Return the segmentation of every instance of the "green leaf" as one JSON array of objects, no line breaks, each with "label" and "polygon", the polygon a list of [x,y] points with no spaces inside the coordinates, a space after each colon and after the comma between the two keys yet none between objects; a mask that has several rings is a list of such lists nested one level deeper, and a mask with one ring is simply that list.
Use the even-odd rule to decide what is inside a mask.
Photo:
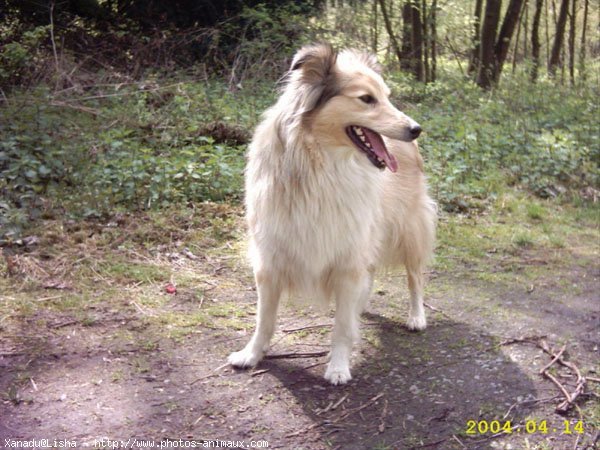
[{"label": "green leaf", "polygon": [[42,165],[38,168],[38,172],[40,176],[44,177],[48,176],[52,172],[49,168],[44,165]]}]

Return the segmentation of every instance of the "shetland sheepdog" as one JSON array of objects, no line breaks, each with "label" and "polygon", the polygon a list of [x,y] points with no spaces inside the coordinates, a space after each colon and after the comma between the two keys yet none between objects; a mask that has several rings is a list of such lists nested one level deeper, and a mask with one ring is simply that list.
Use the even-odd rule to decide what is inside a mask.
[{"label": "shetland sheepdog", "polygon": [[243,350],[230,354],[228,361],[233,366],[243,368],[255,366],[265,354],[274,331],[279,300],[284,291],[318,299],[335,299],[335,321],[332,332],[330,357],[324,378],[333,384],[345,384],[351,379],[350,360],[353,343],[359,338],[359,316],[368,302],[377,268],[406,266],[410,299],[407,326],[410,330],[422,330],[427,326],[423,304],[424,268],[432,253],[435,235],[436,205],[428,195],[422,160],[415,139],[422,133],[419,124],[393,106],[389,99],[390,91],[383,80],[381,67],[372,55],[354,50],[335,51],[329,44],[316,44],[299,49],[282,81],[281,94],[276,104],[267,111],[255,132],[250,146],[245,174],[246,214],[249,236],[249,250],[258,296],[257,325],[252,337]]}]

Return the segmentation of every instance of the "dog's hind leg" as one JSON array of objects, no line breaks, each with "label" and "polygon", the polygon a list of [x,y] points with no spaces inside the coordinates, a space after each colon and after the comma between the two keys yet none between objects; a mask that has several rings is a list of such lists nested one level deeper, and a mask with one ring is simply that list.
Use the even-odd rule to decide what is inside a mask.
[{"label": "dog's hind leg", "polygon": [[408,230],[404,240],[405,246],[403,250],[404,258],[404,263],[406,267],[410,297],[410,302],[407,326],[410,330],[421,330],[425,329],[427,325],[423,301],[424,279],[424,273],[428,259],[432,252],[435,235],[435,206],[431,200],[427,200],[425,207],[415,213],[411,226]]},{"label": "dog's hind leg", "polygon": [[370,284],[369,274],[356,271],[350,271],[336,277],[334,290],[336,298],[335,322],[332,335],[332,345],[330,358],[324,378],[335,385],[344,384],[351,379],[350,368],[350,358],[353,344],[359,337],[359,315],[361,311],[361,301]]},{"label": "dog's hind leg", "polygon": [[410,330],[422,330],[426,328],[426,319],[423,302],[423,289],[424,285],[423,274],[423,270],[420,265],[412,266],[407,264],[407,271],[408,285],[410,293],[410,302],[407,326]]},{"label": "dog's hind leg", "polygon": [[257,322],[255,331],[251,339],[242,351],[231,353],[228,358],[228,362],[235,367],[244,368],[255,366],[262,358],[269,345],[275,329],[277,311],[281,293],[281,289],[270,274],[260,272],[256,274],[256,282],[258,295]]}]

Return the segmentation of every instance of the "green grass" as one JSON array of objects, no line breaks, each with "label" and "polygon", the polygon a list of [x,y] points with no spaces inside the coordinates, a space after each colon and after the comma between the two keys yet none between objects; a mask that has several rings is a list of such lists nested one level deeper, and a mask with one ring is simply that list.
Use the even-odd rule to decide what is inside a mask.
[{"label": "green grass", "polygon": [[[496,199],[486,214],[471,216],[443,214],[439,224],[434,269],[440,272],[451,272],[467,266],[479,280],[495,282],[512,279],[516,276],[523,280],[532,280],[559,268],[573,263],[582,264],[593,264],[593,258],[597,251],[597,239],[594,235],[594,227],[599,226],[595,219],[600,209],[598,205],[591,204],[585,207],[578,207],[549,200],[544,201],[515,190],[507,191]],[[534,264],[524,264],[523,260],[531,260]]]},{"label": "green grass", "polygon": [[536,221],[540,221],[544,219],[546,217],[547,213],[543,206],[537,203],[531,203],[526,206],[527,214],[528,218],[533,220]]},{"label": "green grass", "polygon": [[[18,240],[34,222],[44,217],[99,218],[130,211],[155,210],[209,200],[238,202],[242,195],[242,174],[246,140],[276,95],[274,81],[262,80],[245,83],[243,88],[232,92],[223,81],[197,82],[175,76],[171,79],[151,80],[127,86],[101,86],[57,100],[49,89],[43,86],[27,92],[13,91],[1,111],[5,120],[0,121],[0,190],[6,194],[0,204],[0,239],[11,244]],[[520,76],[504,75],[501,87],[492,93],[484,92],[452,72],[444,70],[442,80],[425,86],[393,73],[386,75],[394,91],[393,100],[423,125],[425,132],[420,140],[432,193],[446,212],[483,212],[512,189],[583,206],[599,182],[598,158],[598,87],[592,83],[574,88],[559,86],[544,80],[533,86]],[[526,220],[545,222],[548,214],[541,202],[530,202]]]}]

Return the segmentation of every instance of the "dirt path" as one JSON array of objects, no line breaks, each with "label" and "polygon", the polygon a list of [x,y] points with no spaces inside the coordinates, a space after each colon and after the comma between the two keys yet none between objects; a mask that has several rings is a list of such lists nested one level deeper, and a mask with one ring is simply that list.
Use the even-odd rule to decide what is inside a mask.
[{"label": "dirt path", "polygon": [[[490,449],[591,449],[598,438],[600,411],[598,403],[600,369],[598,358],[600,332],[598,246],[596,224],[552,222],[555,234],[569,233],[558,246],[531,235],[531,245],[518,245],[498,232],[496,218],[474,219],[449,218],[441,222],[440,255],[432,270],[427,292],[429,327],[420,334],[404,329],[407,291],[403,276],[385,273],[378,280],[368,313],[363,316],[363,339],[353,355],[353,382],[343,387],[330,387],[322,378],[332,315],[288,304],[282,310],[270,357],[252,371],[238,371],[224,365],[227,353],[242,346],[253,329],[255,296],[249,271],[242,259],[243,243],[238,209],[209,205],[183,216],[122,217],[109,224],[73,224],[54,221],[38,231],[39,244],[5,260],[3,270],[12,274],[2,280],[0,319],[0,448],[18,439],[60,439],[101,448],[134,438],[182,447],[218,439],[271,448],[308,449]],[[589,378],[583,394],[565,416],[554,412],[563,395],[556,385],[539,373],[552,359],[537,345],[543,339],[554,352],[565,346],[564,360],[572,362]],[[576,388],[574,372],[556,363],[548,370],[570,393]],[[474,229],[481,238],[476,252],[468,256],[461,245]],[[493,438],[490,427],[513,431]],[[175,295],[164,292],[169,282],[177,286]]]}]

